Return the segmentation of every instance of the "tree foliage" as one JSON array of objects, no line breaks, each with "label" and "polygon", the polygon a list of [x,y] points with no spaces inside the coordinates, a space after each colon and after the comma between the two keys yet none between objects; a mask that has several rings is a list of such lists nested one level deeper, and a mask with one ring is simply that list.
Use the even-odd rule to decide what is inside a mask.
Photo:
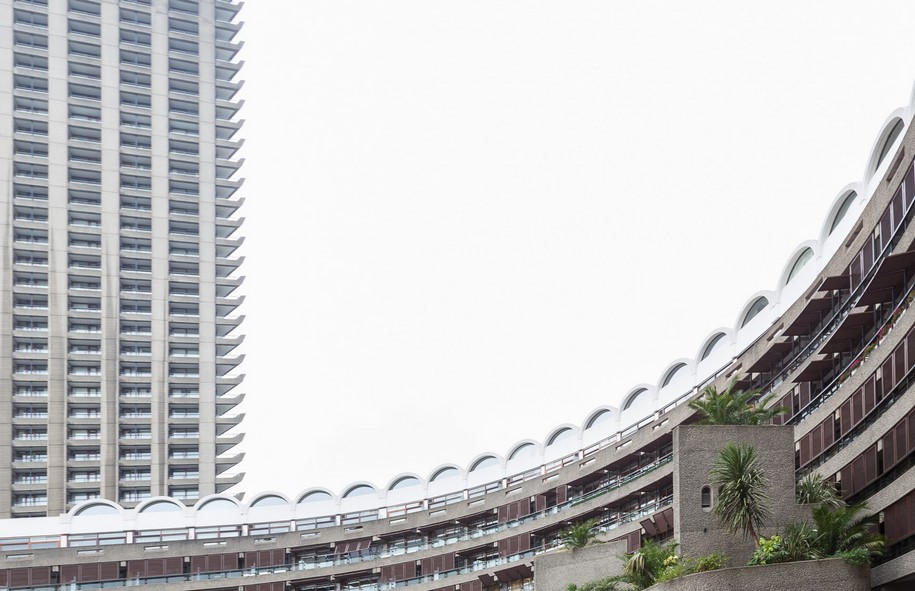
[{"label": "tree foliage", "polygon": [[830,507],[836,508],[844,505],[843,501],[839,495],[834,485],[825,479],[819,473],[810,473],[799,481],[797,485],[797,502],[800,504],[824,504]]},{"label": "tree foliage", "polygon": [[585,521],[577,523],[573,525],[561,534],[561,540],[565,546],[573,550],[586,547],[592,543],[597,534],[595,530],[598,520],[596,519],[590,519]]},{"label": "tree foliage", "polygon": [[755,448],[745,444],[728,443],[721,451],[710,473],[711,480],[719,489],[718,499],[714,509],[715,514],[730,533],[752,538],[759,545],[759,530],[770,515],[770,500],[766,490],[768,481],[760,465]]},{"label": "tree foliage", "polygon": [[790,524],[784,528],[782,534],[762,539],[750,562],[751,565],[839,557],[854,565],[865,566],[884,552],[885,540],[875,529],[876,517],[859,515],[867,510],[864,504],[832,506],[824,503],[817,506],[812,513],[813,523],[801,522]]},{"label": "tree foliage", "polygon": [[701,416],[699,423],[707,425],[760,425],[769,424],[774,417],[784,413],[787,409],[772,405],[774,394],[769,394],[759,399],[759,389],[744,390],[736,389],[736,382],[732,382],[724,391],[720,392],[713,386],[708,386],[703,392],[702,396],[689,402],[689,407],[699,412]]}]

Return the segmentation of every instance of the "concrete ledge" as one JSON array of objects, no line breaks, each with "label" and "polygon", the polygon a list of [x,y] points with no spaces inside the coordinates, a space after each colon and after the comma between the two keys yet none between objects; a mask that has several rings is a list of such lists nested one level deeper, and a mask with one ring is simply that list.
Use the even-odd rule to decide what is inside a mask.
[{"label": "concrete ledge", "polygon": [[832,559],[786,563],[770,565],[728,568],[689,575],[650,587],[650,591],[852,591],[867,591],[871,589],[868,569],[851,566],[841,559]]}]

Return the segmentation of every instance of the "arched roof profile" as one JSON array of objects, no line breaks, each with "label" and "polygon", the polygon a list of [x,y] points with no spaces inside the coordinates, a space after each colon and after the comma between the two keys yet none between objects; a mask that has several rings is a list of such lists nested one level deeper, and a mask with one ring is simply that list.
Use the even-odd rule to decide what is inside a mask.
[{"label": "arched roof profile", "polygon": [[504,459],[500,456],[491,452],[485,452],[474,457],[468,464],[467,473],[471,473],[482,468],[488,468],[493,466],[504,465]]},{"label": "arched roof profile", "polygon": [[146,500],[139,504],[135,509],[136,513],[178,512],[184,512],[185,506],[170,497],[158,496]]},{"label": "arched roof profile", "polygon": [[124,510],[120,505],[114,502],[102,499],[91,499],[83,502],[74,506],[69,513],[71,516],[84,517],[96,517],[108,515],[120,515]]},{"label": "arched roof profile", "polygon": [[758,292],[752,296],[742,308],[737,320],[736,325],[738,331],[743,328],[748,324],[773,303],[773,292],[767,290]]},{"label": "arched roof profile", "polygon": [[260,507],[290,505],[289,499],[281,493],[273,491],[263,491],[254,496],[248,505],[249,508]]},{"label": "arched roof profile", "polygon": [[358,482],[353,482],[346,486],[343,490],[344,491],[341,495],[341,499],[352,498],[377,494],[378,490],[372,483],[365,481],[356,481]]},{"label": "arched roof profile", "polygon": [[463,468],[459,467],[457,464],[443,464],[438,466],[431,471],[428,480],[430,483],[449,479],[462,476],[464,472]]},{"label": "arched roof profile", "polygon": [[788,285],[815,257],[819,251],[819,245],[816,241],[810,240],[804,242],[793,250],[781,273],[778,285],[781,290]]},{"label": "arched roof profile", "polygon": [[618,416],[619,412],[617,408],[610,406],[601,406],[590,411],[583,422],[582,427],[582,431],[588,430],[606,422],[607,420],[611,421]]},{"label": "arched roof profile", "polygon": [[734,341],[734,335],[732,330],[727,328],[718,328],[710,333],[702,342],[702,344],[697,353],[696,357],[698,364],[711,356],[713,352],[724,346],[731,346]]},{"label": "arched roof profile", "polygon": [[894,111],[885,121],[871,149],[866,171],[864,177],[868,182],[878,170],[889,161],[893,151],[903,135],[907,126],[904,120],[905,114],[905,109],[901,108]]},{"label": "arched roof profile", "polygon": [[655,388],[647,384],[641,384],[631,389],[623,398],[621,406],[620,404],[621,411],[625,411],[632,407],[636,400],[644,397],[649,398],[653,398],[655,393]]},{"label": "arched roof profile", "polygon": [[579,433],[578,427],[574,425],[566,423],[553,428],[544,441],[544,447],[549,447],[555,444],[567,441],[577,437]]},{"label": "arched roof profile", "polygon": [[413,473],[400,473],[393,478],[384,489],[388,491],[415,487],[423,485],[426,481],[417,474]]},{"label": "arched roof profile", "polygon": [[200,499],[194,506],[195,511],[228,510],[235,509],[239,509],[240,505],[234,498],[219,494],[213,494]]},{"label": "arched roof profile", "polygon": [[336,494],[329,489],[320,487],[313,487],[307,489],[296,495],[296,504],[315,502],[334,501],[338,500]]},{"label": "arched roof profile", "polygon": [[[837,231],[845,225],[846,219],[849,224],[858,216],[848,216],[855,209],[855,205],[863,199],[861,195],[866,193],[866,188],[862,189],[861,183],[856,183],[847,184],[834,198],[823,221],[819,235],[819,241],[822,245]],[[840,238],[844,239],[846,232]],[[851,229],[850,225],[846,227]]]},{"label": "arched roof profile", "polygon": [[673,383],[678,376],[686,375],[681,372],[691,373],[694,363],[692,359],[684,358],[680,358],[671,363],[663,372],[658,382],[658,389],[663,388]]},{"label": "arched roof profile", "polygon": [[509,451],[506,457],[509,462],[515,459],[520,459],[528,456],[528,454],[537,454],[540,450],[540,443],[530,439],[526,439],[517,442],[509,448]]}]

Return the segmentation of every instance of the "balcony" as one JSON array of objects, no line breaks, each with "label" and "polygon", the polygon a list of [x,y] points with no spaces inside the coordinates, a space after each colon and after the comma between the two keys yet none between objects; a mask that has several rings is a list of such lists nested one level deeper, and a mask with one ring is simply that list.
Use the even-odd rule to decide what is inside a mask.
[{"label": "balcony", "polygon": [[240,326],[246,316],[240,315],[235,317],[216,317],[216,334],[217,338],[222,337],[226,337],[239,326]]}]

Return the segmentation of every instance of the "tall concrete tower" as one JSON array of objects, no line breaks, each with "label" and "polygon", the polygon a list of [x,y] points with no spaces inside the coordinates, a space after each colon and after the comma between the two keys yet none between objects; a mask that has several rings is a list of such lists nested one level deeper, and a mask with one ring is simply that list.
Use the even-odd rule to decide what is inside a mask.
[{"label": "tall concrete tower", "polygon": [[239,106],[239,4],[222,0],[0,0],[0,449],[0,517],[54,515],[87,498],[102,497],[130,505],[152,496],[169,495],[190,501],[237,485],[242,475],[226,476],[242,457],[230,451],[243,437],[229,432],[242,418],[231,411],[240,401],[239,346],[239,258],[232,255],[241,243],[239,209]]}]

